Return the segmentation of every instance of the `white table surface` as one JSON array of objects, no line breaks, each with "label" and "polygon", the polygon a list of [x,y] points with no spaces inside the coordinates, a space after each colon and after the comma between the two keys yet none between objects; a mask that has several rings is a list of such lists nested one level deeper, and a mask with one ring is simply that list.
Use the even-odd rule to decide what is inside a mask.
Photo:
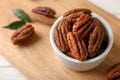
[{"label": "white table surface", "polygon": [[97,6],[111,14],[117,18],[120,19],[120,0],[88,0],[88,1]]},{"label": "white table surface", "polygon": [[25,76],[14,67],[12,66],[13,65],[9,63],[4,57],[0,55],[0,80],[28,80]]}]

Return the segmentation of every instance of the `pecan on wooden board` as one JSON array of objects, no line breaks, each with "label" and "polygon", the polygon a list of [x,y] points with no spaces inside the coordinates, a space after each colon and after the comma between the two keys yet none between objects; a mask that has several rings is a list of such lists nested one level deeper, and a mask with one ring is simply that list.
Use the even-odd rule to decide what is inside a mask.
[{"label": "pecan on wooden board", "polygon": [[51,18],[55,18],[54,14],[55,15],[56,14],[55,10],[51,9],[53,8],[47,7],[37,7],[31,10],[33,11],[33,12],[38,14],[46,16]]},{"label": "pecan on wooden board", "polygon": [[106,76],[108,80],[120,80],[120,63],[118,63],[114,65],[110,68],[108,70],[106,73]]},{"label": "pecan on wooden board", "polygon": [[12,38],[11,38],[13,43],[16,44],[20,44],[25,42],[26,41],[33,35],[35,31],[34,32],[34,27],[30,24],[26,24],[28,25],[24,25],[24,26],[20,28],[14,33],[13,34]]}]

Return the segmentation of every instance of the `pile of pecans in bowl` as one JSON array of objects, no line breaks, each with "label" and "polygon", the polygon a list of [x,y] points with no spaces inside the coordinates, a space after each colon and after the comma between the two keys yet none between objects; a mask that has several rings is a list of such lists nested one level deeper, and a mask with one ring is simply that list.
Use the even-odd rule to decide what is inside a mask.
[{"label": "pile of pecans in bowl", "polygon": [[91,10],[87,9],[74,9],[67,12],[63,15],[63,18],[59,23],[57,27],[54,32],[54,39],[57,46],[62,52],[70,57],[74,58],[78,60],[83,61],[97,56],[101,54],[106,48],[108,41],[108,39],[106,31],[104,28],[104,25],[96,18],[91,15]]}]

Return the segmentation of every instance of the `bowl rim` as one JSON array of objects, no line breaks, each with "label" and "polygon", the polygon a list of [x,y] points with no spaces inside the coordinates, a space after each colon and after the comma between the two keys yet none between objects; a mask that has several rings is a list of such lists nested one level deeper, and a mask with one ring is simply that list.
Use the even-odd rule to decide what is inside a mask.
[{"label": "bowl rim", "polygon": [[101,21],[105,28],[108,36],[108,43],[107,47],[103,53],[102,53],[98,56],[94,57],[94,58],[83,61],[79,61],[76,59],[74,59],[66,55],[58,49],[58,48],[54,40],[53,33],[54,35],[54,30],[55,30],[59,22],[62,20],[63,16],[60,16],[54,23],[51,28],[50,33],[50,42],[54,51],[55,51],[55,54],[58,54],[65,59],[71,61],[71,62],[80,63],[91,63],[99,60],[103,58],[104,56],[105,58],[111,49],[113,44],[114,39],[112,30],[110,26],[106,20],[104,18],[97,14],[93,12],[92,11],[92,16],[95,17]]}]

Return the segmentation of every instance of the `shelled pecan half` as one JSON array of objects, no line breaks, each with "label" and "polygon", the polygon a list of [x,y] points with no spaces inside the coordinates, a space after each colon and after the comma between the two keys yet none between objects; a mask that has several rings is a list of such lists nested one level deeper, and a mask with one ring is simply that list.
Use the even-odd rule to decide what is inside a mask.
[{"label": "shelled pecan half", "polygon": [[79,50],[80,60],[82,61],[87,59],[88,55],[88,53],[86,43],[84,40],[81,40],[77,39],[77,42]]},{"label": "shelled pecan half", "polygon": [[118,63],[114,65],[109,69],[108,70],[106,73],[106,76],[108,80],[120,80],[120,63]]},{"label": "shelled pecan half", "polygon": [[[67,19],[68,18],[63,18],[62,20],[58,25],[57,29],[57,33],[58,33],[62,36],[60,37],[57,36],[59,35],[56,35],[56,30],[54,36],[55,37],[55,41],[57,45],[59,47],[58,45],[62,45],[63,43],[64,42],[64,46],[63,49],[61,48],[63,52],[65,52],[69,50],[67,39],[67,35],[70,30],[71,32],[71,26]],[[57,42],[59,41],[56,41],[60,39],[61,38],[61,39],[63,42]],[[63,46],[61,46],[61,47],[62,47]]]},{"label": "shelled pecan half", "polygon": [[97,37],[101,37],[101,33],[99,32],[101,32],[97,26],[96,26],[91,35],[89,41],[88,49],[89,55],[90,57],[94,57],[96,54],[96,50],[98,45],[99,47],[99,39],[101,39]]},{"label": "shelled pecan half", "polygon": [[56,29],[54,33],[54,39],[57,46],[62,52],[66,52],[66,46],[63,38],[60,30]]},{"label": "shelled pecan half", "polygon": [[107,38],[107,33],[105,29],[103,24],[96,18],[94,18],[96,21],[96,25],[97,23],[102,30],[103,36],[104,37],[103,40],[106,41],[108,37]]},{"label": "shelled pecan half", "polygon": [[102,45],[105,40],[104,40],[105,38],[107,41],[106,35],[105,37],[106,33],[106,32],[104,28],[105,27],[103,27],[98,19],[94,18],[95,21],[94,21],[96,25],[92,33],[91,34],[89,41],[88,49],[89,55],[90,57],[94,57],[98,52],[99,54],[99,51]]},{"label": "shelled pecan half", "polygon": [[79,48],[75,37],[72,32],[69,32],[67,35],[67,39],[70,50],[74,58],[78,59],[79,61],[80,57],[79,52]]},{"label": "shelled pecan half", "polygon": [[12,38],[11,38],[13,43],[15,44],[19,44],[23,43],[29,39],[34,33],[35,31],[34,32],[34,27],[30,24],[28,24],[20,28],[13,34]]},{"label": "shelled pecan half", "polygon": [[76,8],[78,9],[73,9],[66,12],[66,14],[65,12],[63,16],[65,17],[71,14],[73,14],[77,12],[80,12],[86,14],[91,14],[91,10],[83,8]]},{"label": "shelled pecan half", "polygon": [[[93,19],[90,19],[88,22],[79,29],[77,31],[73,31],[74,34],[77,38],[82,39],[88,34],[89,34],[91,30],[94,26],[93,25],[89,26],[91,25],[89,24],[94,24]],[[74,25],[73,24],[73,26],[74,26]]]},{"label": "shelled pecan half", "polygon": [[[62,36],[65,44],[66,50],[64,51],[68,51],[69,49],[67,41],[67,35],[70,30],[71,30],[71,26],[66,18],[63,18],[63,19],[58,26],[58,30],[60,30]],[[59,27],[59,25],[60,25],[60,26]]]},{"label": "shelled pecan half", "polygon": [[87,14],[81,14],[80,18],[79,18],[73,26],[73,32],[78,30],[85,24],[90,20],[91,16]]},{"label": "shelled pecan half", "polygon": [[37,7],[31,10],[34,11],[32,12],[39,14],[52,18],[55,18],[54,14],[55,15],[56,14],[55,10],[51,9],[53,8],[47,7]]},{"label": "shelled pecan half", "polygon": [[75,38],[74,34],[71,32],[69,32],[67,36],[68,44],[70,48],[71,54],[72,55],[68,54],[71,56],[77,59],[82,61],[87,59],[88,54],[86,44],[84,40],[80,40]]}]

